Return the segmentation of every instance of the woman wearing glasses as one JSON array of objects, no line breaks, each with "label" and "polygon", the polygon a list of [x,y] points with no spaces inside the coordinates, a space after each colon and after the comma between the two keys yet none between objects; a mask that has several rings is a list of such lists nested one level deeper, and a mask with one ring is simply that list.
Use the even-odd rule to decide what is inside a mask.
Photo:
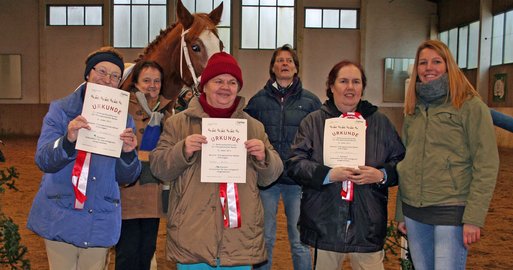
[{"label": "woman wearing glasses", "polygon": [[[39,190],[34,200],[28,219],[28,228],[44,238],[50,269],[64,269],[99,270],[104,268],[109,247],[115,245],[119,238],[121,227],[121,217],[119,184],[128,184],[136,180],[141,171],[141,164],[136,153],[137,140],[133,130],[135,124],[129,115],[126,128],[119,137],[123,142],[120,159],[76,150],[75,145],[80,128],[90,129],[88,122],[81,114],[87,84],[83,83],[71,94],[50,104],[50,108],[44,119],[35,157],[35,161],[44,174]],[[87,56],[84,81],[117,88],[124,69],[123,58],[114,48],[104,47]]]}]

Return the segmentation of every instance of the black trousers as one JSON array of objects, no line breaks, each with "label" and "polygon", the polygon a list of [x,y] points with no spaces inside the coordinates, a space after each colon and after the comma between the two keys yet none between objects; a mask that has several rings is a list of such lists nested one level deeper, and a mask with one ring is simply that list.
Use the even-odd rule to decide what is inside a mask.
[{"label": "black trousers", "polygon": [[116,246],[115,270],[150,270],[151,261],[156,249],[157,236],[160,219],[156,218],[146,218],[144,219],[130,219],[122,221],[121,234],[120,238]]}]

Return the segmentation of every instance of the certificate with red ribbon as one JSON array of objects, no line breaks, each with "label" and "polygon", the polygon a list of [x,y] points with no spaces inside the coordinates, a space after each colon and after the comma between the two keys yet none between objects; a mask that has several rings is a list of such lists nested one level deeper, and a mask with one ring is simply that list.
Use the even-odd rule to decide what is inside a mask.
[{"label": "certificate with red ribbon", "polygon": [[92,130],[88,130],[83,128],[79,130],[76,145],[76,149],[98,154],[116,157],[120,157],[123,143],[119,135],[126,129],[126,125],[128,114],[129,92],[110,87],[92,83],[87,83],[82,112],[82,116],[87,120]]},{"label": "certificate with red ribbon", "polygon": [[[352,113],[344,114],[339,118],[335,118],[327,119],[325,123],[323,152],[324,164],[332,168],[339,167],[347,167],[356,168],[365,165],[366,124],[365,119],[358,113]],[[347,180],[342,182],[341,195],[342,200],[352,201],[354,194],[353,182]]]},{"label": "certificate with red ribbon", "polygon": [[325,120],[324,138],[323,153],[324,165],[334,168],[335,167],[350,167],[355,168],[365,165],[365,154],[366,132],[366,121],[362,119],[336,118],[331,118]]},{"label": "certificate with red ribbon", "polygon": [[202,118],[202,135],[207,136],[207,143],[202,145],[201,156],[201,182],[218,183],[246,183],[247,151],[244,144],[247,139],[247,119],[217,118]]}]

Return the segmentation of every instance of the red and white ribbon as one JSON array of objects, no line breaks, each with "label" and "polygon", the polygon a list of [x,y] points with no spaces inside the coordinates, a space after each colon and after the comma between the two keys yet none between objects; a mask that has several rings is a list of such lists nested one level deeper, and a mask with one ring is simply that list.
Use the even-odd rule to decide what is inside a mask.
[{"label": "red and white ribbon", "polygon": [[353,182],[351,181],[346,180],[342,182],[341,197],[344,200],[348,201],[352,201],[353,199],[354,191]]},{"label": "red and white ribbon", "polygon": [[360,119],[365,120],[362,115],[358,112],[346,112],[348,113],[344,113],[339,117],[343,118],[352,119]]},{"label": "red and white ribbon", "polygon": [[[353,200],[354,192],[354,183],[351,181],[346,180],[342,182],[342,186],[340,194],[342,199],[347,201],[351,201]],[[344,113],[339,117],[343,118],[354,119],[360,119],[364,120],[363,116],[358,112],[346,112],[348,113]]]},{"label": "red and white ribbon", "polygon": [[79,150],[78,149],[77,156],[73,169],[72,174],[72,183],[75,195],[75,199],[74,208],[77,209],[83,209],[85,202],[87,198],[86,195],[87,183],[90,165],[91,153]]},{"label": "red and white ribbon", "polygon": [[[241,228],[241,219],[239,199],[238,192],[237,184],[233,183],[220,183],[220,198],[221,202],[224,225],[227,228]],[[226,210],[229,212],[226,214]],[[225,206],[227,206],[226,209],[225,211]]]}]

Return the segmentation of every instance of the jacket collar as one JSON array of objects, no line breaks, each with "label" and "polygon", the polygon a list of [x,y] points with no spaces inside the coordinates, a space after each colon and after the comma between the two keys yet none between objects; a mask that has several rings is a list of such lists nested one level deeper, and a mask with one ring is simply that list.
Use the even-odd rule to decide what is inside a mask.
[{"label": "jacket collar", "polygon": [[[155,110],[159,112],[161,111],[168,106],[169,103],[171,103],[171,100],[168,99],[161,95],[159,97],[159,107]],[[134,104],[138,104],[139,102],[138,103],[136,96],[134,91],[130,92],[130,100],[129,102]]]},{"label": "jacket collar", "polygon": [[283,97],[287,97],[297,95],[302,89],[302,85],[301,81],[299,77],[295,77],[291,85],[287,87],[288,89],[285,95],[282,95],[275,85],[275,83],[278,83],[273,79],[269,79],[266,84],[264,88],[269,95],[280,98],[283,96]]},{"label": "jacket collar", "polygon": [[[199,101],[199,98],[195,96],[191,99],[189,104],[188,109],[180,113],[184,113],[188,116],[195,118],[210,118],[210,117],[203,109]],[[243,110],[245,106],[246,102],[245,103],[245,98],[241,96],[238,96],[240,99],[239,103],[237,107],[231,117],[232,118],[246,118],[242,116],[244,114]]]},{"label": "jacket collar", "polygon": [[[357,104],[356,111],[357,112],[359,112],[365,119],[375,113],[378,109],[378,107],[365,100],[359,100],[361,101]],[[327,99],[321,108],[324,111],[328,114],[333,117],[338,117],[343,113],[338,110],[338,109],[332,99]]]},{"label": "jacket collar", "polygon": [[70,119],[74,119],[76,117],[81,114],[85,95],[86,89],[86,82],[83,83],[77,87],[73,93],[65,97],[60,100],[60,105],[62,109]]}]

